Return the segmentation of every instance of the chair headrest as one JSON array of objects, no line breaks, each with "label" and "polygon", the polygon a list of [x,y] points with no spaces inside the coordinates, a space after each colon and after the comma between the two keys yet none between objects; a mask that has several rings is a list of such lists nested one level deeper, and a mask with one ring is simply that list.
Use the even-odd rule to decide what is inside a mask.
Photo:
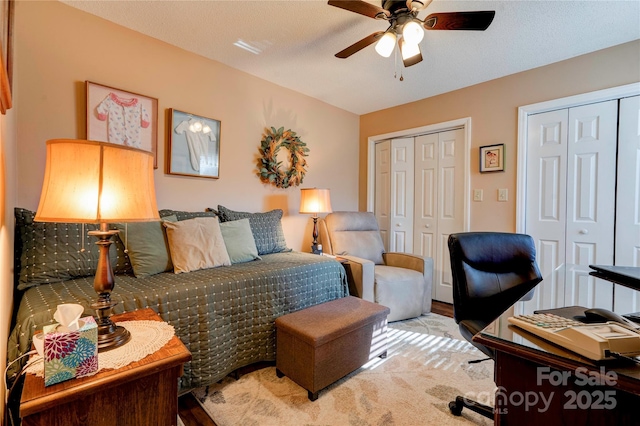
[{"label": "chair headrest", "polygon": [[349,255],[359,257],[370,260],[376,264],[384,264],[384,246],[375,215],[370,212],[333,212],[326,216],[324,222],[330,242],[332,251],[334,255]]},{"label": "chair headrest", "polygon": [[328,214],[325,218],[325,221],[329,229],[334,232],[347,231],[379,231],[379,227],[374,214],[370,212],[351,212],[339,211]]},{"label": "chair headrest", "polygon": [[532,237],[525,234],[504,233],[496,232],[467,232],[469,233],[451,234],[449,241],[449,249],[457,258],[475,269],[488,272],[496,272],[509,271],[530,265],[535,262],[535,245]]},{"label": "chair headrest", "polygon": [[535,260],[535,245],[532,236],[522,234],[487,232],[469,232],[467,233],[451,234],[448,241],[453,279],[454,319],[458,322],[465,320],[480,320],[487,324],[492,321],[536,286],[543,279]]}]

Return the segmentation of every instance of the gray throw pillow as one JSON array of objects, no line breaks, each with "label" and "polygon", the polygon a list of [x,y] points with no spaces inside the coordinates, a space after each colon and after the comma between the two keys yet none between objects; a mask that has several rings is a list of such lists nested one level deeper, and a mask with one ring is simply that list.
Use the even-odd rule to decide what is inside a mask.
[{"label": "gray throw pillow", "polygon": [[292,251],[287,247],[281,223],[283,212],[280,208],[268,212],[260,213],[254,213],[234,211],[220,205],[218,205],[218,212],[221,222],[226,222],[248,218],[259,255],[289,251]]},{"label": "gray throw pillow", "polygon": [[217,213],[213,211],[192,212],[184,211],[177,211],[169,209],[159,209],[159,215],[161,219],[168,216],[177,216],[177,221],[181,221],[191,219],[198,217],[216,217]]},{"label": "gray throw pillow", "polygon": [[[15,208],[15,270],[18,275],[17,288],[23,290],[36,285],[57,282],[77,278],[95,275],[99,256],[99,247],[95,244],[96,238],[86,235],[87,231],[96,230],[100,227],[95,224],[85,224],[83,240],[83,226],[79,223],[34,222],[35,212],[20,208]],[[109,250],[110,258],[115,273],[123,273],[131,271],[128,257],[124,254],[122,246],[116,240],[115,247]]]},{"label": "gray throw pillow", "polygon": [[256,259],[260,259],[254,238],[250,226],[249,219],[242,219],[238,220],[220,223],[220,227],[226,248],[232,264],[235,263],[241,263],[251,261]]},{"label": "gray throw pillow", "polygon": [[163,272],[172,270],[173,268],[169,251],[169,246],[165,229],[161,222],[165,221],[176,222],[178,218],[174,215],[162,217],[162,221],[122,223],[114,224],[116,228],[120,231],[119,237],[124,243],[133,268],[134,275],[139,278],[157,274]]}]

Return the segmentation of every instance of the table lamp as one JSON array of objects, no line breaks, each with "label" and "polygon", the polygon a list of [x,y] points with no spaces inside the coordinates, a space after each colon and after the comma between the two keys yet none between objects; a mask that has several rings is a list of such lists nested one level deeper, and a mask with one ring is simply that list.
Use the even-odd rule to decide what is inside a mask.
[{"label": "table lamp", "polygon": [[153,172],[154,157],[151,152],[104,142],[81,140],[58,139],[48,141],[44,181],[40,201],[34,220],[44,222],[89,223],[100,223],[100,229],[87,233],[98,238],[99,256],[93,287],[99,298],[91,307],[96,310],[98,329],[98,351],[105,351],[125,344],[130,338],[129,332],[123,327],[115,325],[110,319],[112,308],[118,303],[111,301],[110,294],[114,287],[114,276],[109,258],[110,238],[119,231],[108,229],[108,222],[130,222],[160,220],[156,203]]},{"label": "table lamp", "polygon": [[304,214],[313,214],[313,220],[314,224],[313,231],[313,242],[311,247],[313,254],[321,254],[321,250],[318,246],[317,237],[318,239],[318,229],[317,227],[318,213],[329,213],[332,211],[330,199],[330,189],[306,188],[301,190],[301,199],[299,213]]}]

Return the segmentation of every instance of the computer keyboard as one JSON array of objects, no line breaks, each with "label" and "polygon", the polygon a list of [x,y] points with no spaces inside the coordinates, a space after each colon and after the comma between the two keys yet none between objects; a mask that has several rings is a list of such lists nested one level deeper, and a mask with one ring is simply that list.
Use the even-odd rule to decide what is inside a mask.
[{"label": "computer keyboard", "polygon": [[575,320],[569,319],[552,314],[546,313],[542,314],[520,315],[507,319],[510,323],[527,331],[543,339],[593,360],[600,360],[613,358],[613,353],[625,356],[633,356],[640,355],[640,334],[612,322],[597,324],[585,324]]}]

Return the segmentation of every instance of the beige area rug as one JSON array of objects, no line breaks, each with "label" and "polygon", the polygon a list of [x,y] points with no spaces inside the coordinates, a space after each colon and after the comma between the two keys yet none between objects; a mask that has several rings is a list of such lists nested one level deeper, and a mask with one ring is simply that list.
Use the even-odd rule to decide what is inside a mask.
[{"label": "beige area rug", "polygon": [[314,402],[308,400],[307,391],[286,377],[277,378],[274,367],[263,368],[243,376],[237,381],[229,377],[214,385],[198,389],[192,392],[206,411],[218,426],[347,425],[411,426],[436,425],[490,425],[494,422],[468,410],[463,410],[463,415],[457,418],[449,412],[448,403],[458,395],[464,395],[484,403],[492,403],[494,390],[493,373],[494,364],[491,360],[468,365],[469,360],[486,358],[482,353],[462,338],[453,319],[431,313],[419,318],[389,324],[389,346],[387,359],[377,358],[319,393],[318,399]]}]

